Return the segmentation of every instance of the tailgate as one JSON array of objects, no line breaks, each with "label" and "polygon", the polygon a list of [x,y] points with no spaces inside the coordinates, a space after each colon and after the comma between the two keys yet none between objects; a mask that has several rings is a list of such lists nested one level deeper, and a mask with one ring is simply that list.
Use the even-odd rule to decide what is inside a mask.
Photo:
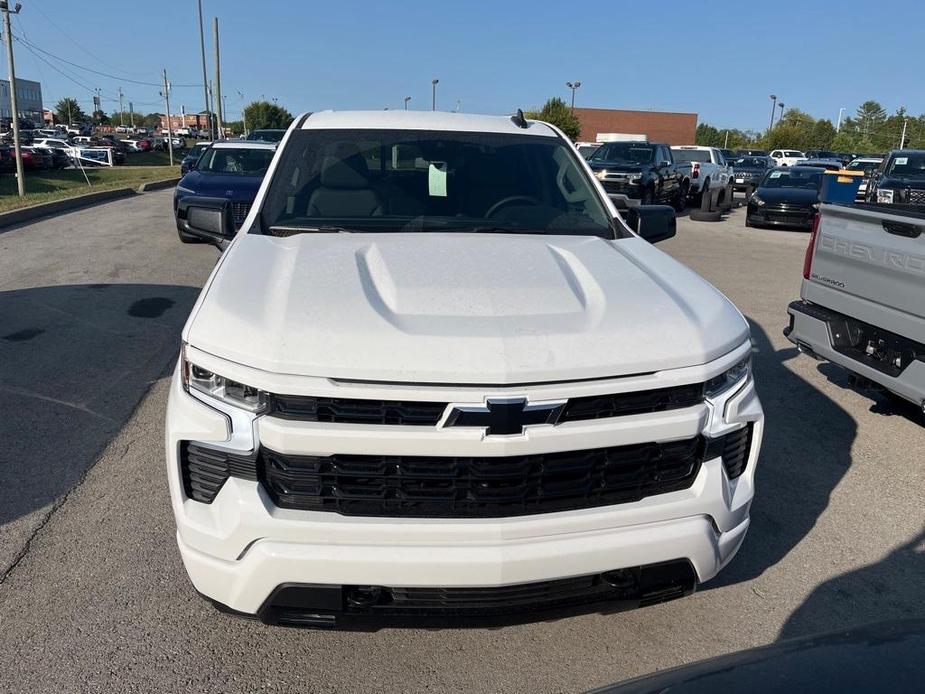
[{"label": "tailgate", "polygon": [[834,205],[824,204],[822,208],[810,278],[803,290],[804,298],[812,300],[813,286],[817,285],[836,292],[848,294],[895,310],[913,319],[925,319],[925,214],[898,210],[884,210],[884,206],[862,205]]}]

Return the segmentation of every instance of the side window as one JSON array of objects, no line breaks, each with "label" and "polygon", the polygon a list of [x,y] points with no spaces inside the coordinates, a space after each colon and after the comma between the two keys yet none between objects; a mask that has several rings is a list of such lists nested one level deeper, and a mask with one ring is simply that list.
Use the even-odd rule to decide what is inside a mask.
[{"label": "side window", "polygon": [[658,161],[664,161],[671,162],[672,158],[666,146],[659,147]]},{"label": "side window", "polygon": [[714,149],[712,151],[714,159],[716,164],[723,167],[726,163],[722,153],[718,150]]}]

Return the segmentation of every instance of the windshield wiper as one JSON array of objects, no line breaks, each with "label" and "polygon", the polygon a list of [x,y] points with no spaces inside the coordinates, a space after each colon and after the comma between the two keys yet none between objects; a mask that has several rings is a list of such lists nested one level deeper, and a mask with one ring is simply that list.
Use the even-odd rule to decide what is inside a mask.
[{"label": "windshield wiper", "polygon": [[348,228],[335,225],[304,226],[297,226],[277,225],[270,227],[270,232],[278,236],[290,235],[298,233],[365,233],[361,230]]}]

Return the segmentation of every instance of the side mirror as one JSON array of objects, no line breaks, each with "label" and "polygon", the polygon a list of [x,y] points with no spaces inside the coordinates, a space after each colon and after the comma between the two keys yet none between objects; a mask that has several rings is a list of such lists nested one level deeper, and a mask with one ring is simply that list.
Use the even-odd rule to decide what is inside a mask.
[{"label": "side mirror", "polygon": [[623,215],[626,222],[640,237],[653,244],[675,236],[677,223],[675,210],[671,206],[663,205],[644,205],[646,206],[629,207]]},{"label": "side mirror", "polygon": [[231,202],[224,198],[200,197],[187,197],[179,199],[177,211],[177,226],[182,238],[186,236],[209,243],[213,244],[224,250],[233,238],[236,232],[234,226]]}]

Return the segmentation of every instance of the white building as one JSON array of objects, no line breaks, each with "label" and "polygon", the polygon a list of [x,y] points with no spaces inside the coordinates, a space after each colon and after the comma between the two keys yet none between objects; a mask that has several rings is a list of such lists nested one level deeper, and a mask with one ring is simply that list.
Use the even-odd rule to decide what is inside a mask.
[{"label": "white building", "polygon": [[[17,78],[16,82],[17,94],[17,104],[20,117],[30,120],[39,125],[43,123],[43,108],[41,86],[39,82]],[[8,121],[12,118],[10,95],[10,81],[3,78],[0,82],[0,119]]]}]

